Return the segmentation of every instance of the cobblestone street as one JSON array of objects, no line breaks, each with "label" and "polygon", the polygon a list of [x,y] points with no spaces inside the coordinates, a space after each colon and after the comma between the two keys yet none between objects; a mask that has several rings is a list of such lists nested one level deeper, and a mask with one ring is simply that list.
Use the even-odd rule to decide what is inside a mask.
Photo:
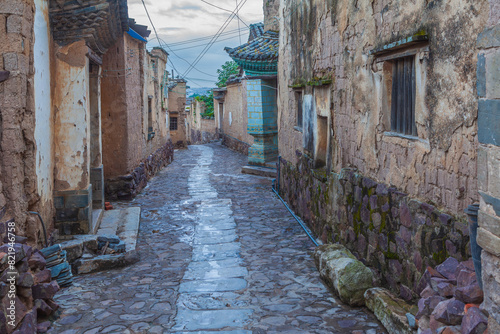
[{"label": "cobblestone street", "polygon": [[386,333],[373,315],[363,308],[354,309],[339,302],[321,281],[312,257],[313,245],[296,222],[271,191],[271,179],[241,174],[240,169],[246,162],[246,157],[217,144],[190,146],[188,150],[175,151],[175,161],[162,171],[135,200],[128,203],[116,203],[114,207],[139,206],[143,209],[137,247],[141,258],[140,262],[124,268],[76,277],[72,286],[59,292],[55,298],[62,310],[61,317],[54,323],[50,333],[207,333],[213,331],[230,334],[269,333]]}]

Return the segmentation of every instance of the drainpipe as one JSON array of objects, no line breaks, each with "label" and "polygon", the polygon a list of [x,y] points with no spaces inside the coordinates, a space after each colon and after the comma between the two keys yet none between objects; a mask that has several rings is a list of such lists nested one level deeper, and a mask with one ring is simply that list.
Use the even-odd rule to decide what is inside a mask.
[{"label": "drainpipe", "polygon": [[45,225],[41,216],[38,212],[30,211],[29,212],[30,214],[34,214],[38,216],[41,222],[43,229],[45,241],[45,247],[48,247],[48,243],[46,229]]},{"label": "drainpipe", "polygon": [[482,291],[482,289],[481,260],[481,253],[482,249],[477,243],[478,216],[479,204],[473,204],[468,206],[469,207],[463,211],[468,215],[468,223],[470,238],[470,244],[473,261],[477,279],[479,285]]}]

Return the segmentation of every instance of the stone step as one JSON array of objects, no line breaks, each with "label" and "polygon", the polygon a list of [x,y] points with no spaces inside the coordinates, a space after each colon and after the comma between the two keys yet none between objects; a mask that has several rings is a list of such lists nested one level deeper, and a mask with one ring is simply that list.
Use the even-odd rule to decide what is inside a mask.
[{"label": "stone step", "polygon": [[276,168],[263,167],[255,166],[243,166],[241,172],[244,174],[249,174],[259,176],[276,178]]},{"label": "stone step", "polygon": [[103,209],[94,209],[92,212],[92,220],[90,233],[95,235],[100,227],[100,223],[101,224],[104,211]]},{"label": "stone step", "polygon": [[[125,266],[137,262],[139,258],[136,251],[137,239],[140,221],[140,215],[141,211],[140,207],[131,207],[129,208],[119,209],[104,211],[104,214],[94,213],[102,216],[101,222],[96,234],[75,236],[74,239],[61,243],[61,247],[68,252],[68,261],[73,263],[73,268],[77,274],[83,274]],[[125,253],[101,255],[99,254],[97,238],[104,235],[117,235],[125,244]],[[95,255],[92,257],[89,251]]]}]

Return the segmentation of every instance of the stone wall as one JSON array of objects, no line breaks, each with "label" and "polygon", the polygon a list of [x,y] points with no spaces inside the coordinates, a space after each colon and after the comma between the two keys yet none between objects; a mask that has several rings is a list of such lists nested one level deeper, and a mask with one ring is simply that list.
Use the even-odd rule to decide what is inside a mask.
[{"label": "stone wall", "polygon": [[226,134],[222,133],[220,136],[222,140],[222,145],[226,146],[232,150],[239,152],[245,155],[248,155],[248,150],[251,145],[242,141],[232,137]]},{"label": "stone wall", "polygon": [[[361,173],[382,183],[390,184],[409,194],[458,214],[470,204],[478,200],[476,175],[477,155],[477,97],[475,92],[476,60],[476,38],[487,20],[488,5],[486,0],[472,1],[453,0],[448,2],[419,0],[409,3],[401,0],[351,1],[318,0],[300,1],[281,0],[280,15],[284,15],[280,23],[279,95],[279,150],[281,155],[292,163],[296,163],[295,150],[308,151],[316,161],[321,144],[326,143],[326,166],[338,173],[344,167],[357,168]],[[393,51],[391,55],[410,50],[415,53],[416,90],[415,117],[417,135],[412,137],[392,134],[390,124],[390,106],[387,97],[389,82],[388,67],[390,62],[381,56],[374,55],[372,51],[423,35],[428,35],[428,42]],[[297,129],[297,105],[296,94],[299,90],[303,96],[304,129]],[[325,131],[319,131],[319,122],[325,120]],[[299,52],[306,49],[311,52]]]},{"label": "stone wall", "polygon": [[264,0],[263,2],[264,20],[264,30],[266,31],[270,30],[274,31],[278,31],[279,27],[279,18],[278,20],[280,1],[278,0]]},{"label": "stone wall", "polygon": [[173,161],[174,157],[174,147],[170,139],[166,144],[144,160],[129,174],[106,180],[105,187],[105,195],[107,200],[132,200],[147,184],[148,180],[154,176],[162,169]]},{"label": "stone wall", "polygon": [[[36,10],[34,1],[24,0],[4,1],[0,4],[0,66],[1,76],[8,76],[5,81],[0,82],[0,208],[6,207],[5,219],[12,218],[16,220],[16,233],[21,236],[27,236],[29,244],[38,244],[43,239],[41,225],[37,216],[29,215],[28,211],[39,211],[51,232],[52,228],[52,217],[53,213],[51,193],[47,194],[46,190],[51,191],[50,187],[38,188],[45,185],[44,175],[37,176],[37,158],[47,159],[44,151],[36,153],[37,140],[35,133],[37,127],[35,97],[36,88],[33,83],[34,77],[34,38],[36,33],[33,28]],[[47,30],[47,22],[42,20],[39,28]],[[1,223],[0,231],[5,231],[5,224]],[[47,15],[46,11],[37,15]],[[42,134],[47,137],[47,130]],[[50,117],[50,110],[46,111]],[[50,95],[50,90],[46,93]]]},{"label": "stone wall", "polygon": [[470,256],[467,223],[463,218],[451,216],[432,205],[413,198],[407,194],[367,177],[351,169],[342,169],[340,173],[328,173],[324,170],[315,170],[313,160],[297,152],[298,163],[294,164],[281,159],[279,178],[280,193],[298,215],[304,219],[324,243],[342,243],[359,259],[371,268],[380,284],[388,287],[404,299],[409,300],[416,298],[426,283],[422,276],[427,266],[434,266],[444,261],[449,255],[461,260]]},{"label": "stone wall", "polygon": [[205,111],[205,105],[201,101],[193,100],[190,111],[187,116],[188,128],[189,129],[188,136],[188,140],[190,144],[202,144],[217,140],[218,140],[219,136],[218,130],[216,126],[216,122],[215,118],[208,119],[201,116]]},{"label": "stone wall", "polygon": [[478,221],[479,227],[477,242],[483,248],[482,255],[482,276],[485,299],[483,306],[490,316],[489,321],[489,332],[500,332],[500,275],[499,271],[500,261],[500,88],[500,6],[497,1],[489,0],[489,20],[483,32],[478,36],[477,47],[479,49],[477,71],[477,93],[479,98],[478,125],[479,148],[478,155],[478,187],[481,195]]}]

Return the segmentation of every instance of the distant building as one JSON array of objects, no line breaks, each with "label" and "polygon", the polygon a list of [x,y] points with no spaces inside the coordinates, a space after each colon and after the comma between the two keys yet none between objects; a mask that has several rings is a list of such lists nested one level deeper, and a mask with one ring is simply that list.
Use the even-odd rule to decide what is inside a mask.
[{"label": "distant building", "polygon": [[167,84],[169,96],[168,99],[168,107],[169,127],[172,141],[176,148],[187,148],[187,132],[186,109],[187,105],[186,100],[187,81],[183,79],[170,79]]}]

